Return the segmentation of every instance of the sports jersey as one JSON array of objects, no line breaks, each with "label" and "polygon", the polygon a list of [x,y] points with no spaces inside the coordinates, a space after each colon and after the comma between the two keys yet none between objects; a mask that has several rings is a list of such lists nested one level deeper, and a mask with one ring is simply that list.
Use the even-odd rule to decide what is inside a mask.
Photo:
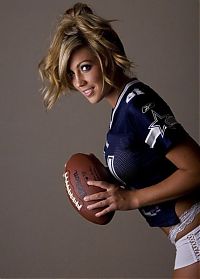
[{"label": "sports jersey", "polygon": [[[158,183],[165,179],[178,169],[176,166],[165,157],[166,153],[175,145],[181,141],[186,134],[185,130],[176,120],[171,110],[164,100],[151,88],[137,79],[133,79],[125,86],[117,101],[115,106],[112,111],[111,116],[110,127],[107,135],[104,149],[106,161],[110,171],[117,180],[127,189],[141,189]],[[175,210],[176,199],[165,202],[145,207],[138,209],[146,219],[150,226],[164,227],[174,225],[180,222]]]}]

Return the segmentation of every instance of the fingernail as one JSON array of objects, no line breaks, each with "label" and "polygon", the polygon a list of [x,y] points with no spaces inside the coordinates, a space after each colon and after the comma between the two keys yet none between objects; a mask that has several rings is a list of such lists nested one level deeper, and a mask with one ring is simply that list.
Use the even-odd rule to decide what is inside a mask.
[{"label": "fingernail", "polygon": [[89,199],[86,197],[84,197],[84,201],[87,201]]}]

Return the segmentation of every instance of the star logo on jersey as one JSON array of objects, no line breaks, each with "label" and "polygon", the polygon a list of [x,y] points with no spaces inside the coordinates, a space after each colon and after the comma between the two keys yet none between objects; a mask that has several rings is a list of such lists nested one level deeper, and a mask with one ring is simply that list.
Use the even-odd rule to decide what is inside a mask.
[{"label": "star logo on jersey", "polygon": [[164,133],[167,127],[166,124],[166,120],[168,117],[168,115],[160,116],[159,114],[152,110],[153,118],[154,116],[154,121],[149,127],[149,129],[159,128],[160,133],[163,138],[164,134]]},{"label": "star logo on jersey", "polygon": [[[172,127],[175,123],[177,123],[173,116],[168,115],[170,114],[164,115],[162,116],[155,112],[156,111],[151,110],[154,120],[150,125],[148,128],[150,130],[145,140],[145,144],[146,143],[151,147],[149,148],[153,148],[156,142],[157,138],[161,135],[163,139],[165,131],[168,127]],[[172,120],[173,118],[173,122]]]}]

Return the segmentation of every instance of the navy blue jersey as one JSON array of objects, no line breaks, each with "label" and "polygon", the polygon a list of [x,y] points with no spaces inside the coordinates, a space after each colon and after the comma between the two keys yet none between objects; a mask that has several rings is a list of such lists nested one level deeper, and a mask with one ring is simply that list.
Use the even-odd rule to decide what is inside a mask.
[{"label": "navy blue jersey", "polygon": [[[165,156],[169,149],[181,141],[185,137],[186,133],[182,126],[177,122],[171,110],[164,100],[152,89],[148,86],[136,79],[132,79],[125,87],[119,97],[115,107],[112,111],[111,117],[110,128],[107,134],[106,144],[104,149],[105,153],[105,158],[110,171],[117,180],[127,189],[141,189],[153,185],[162,181],[176,171],[176,166],[170,161]],[[176,199],[162,203],[144,207],[139,209],[142,214],[146,219],[150,226],[159,226],[157,227],[170,226],[179,223],[179,219],[175,212],[175,207]]]}]

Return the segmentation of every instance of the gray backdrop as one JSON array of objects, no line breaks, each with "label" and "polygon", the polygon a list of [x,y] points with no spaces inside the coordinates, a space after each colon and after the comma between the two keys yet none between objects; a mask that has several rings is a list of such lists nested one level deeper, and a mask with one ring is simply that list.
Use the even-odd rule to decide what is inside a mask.
[{"label": "gray backdrop", "polygon": [[[137,211],[117,212],[112,222],[106,226],[98,226],[84,220],[73,209],[66,198],[62,174],[65,162],[70,155],[77,152],[94,153],[103,161],[104,138],[109,122],[110,108],[104,101],[97,105],[91,105],[76,93],[62,99],[53,110],[46,114],[42,105],[39,89],[41,85],[37,70],[37,64],[45,52],[58,17],[76,1],[65,0],[42,0],[38,1],[26,0],[0,0],[0,17],[1,51],[0,64],[1,92],[0,96],[1,152],[0,167],[1,173],[0,202],[0,277],[78,278],[169,278],[173,267],[175,250],[160,229],[150,228]],[[109,0],[89,1],[84,1],[92,6],[98,14],[108,19],[120,19],[113,25],[124,43],[129,58],[135,61],[139,78],[153,87],[170,104],[177,118],[198,142],[199,112],[198,89],[199,85],[198,76],[198,48],[199,4],[197,0]]]}]

